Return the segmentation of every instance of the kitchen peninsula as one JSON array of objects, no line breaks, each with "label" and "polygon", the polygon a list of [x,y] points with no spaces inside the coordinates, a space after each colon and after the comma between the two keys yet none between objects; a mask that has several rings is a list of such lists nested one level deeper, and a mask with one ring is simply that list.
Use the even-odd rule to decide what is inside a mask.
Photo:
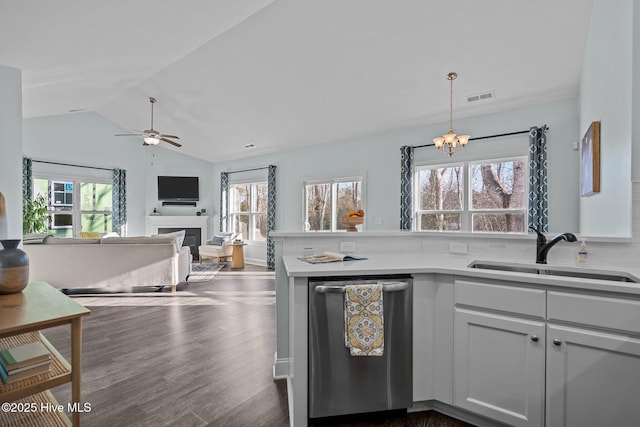
[{"label": "kitchen peninsula", "polygon": [[[418,233],[363,233],[358,236],[303,236],[299,233],[279,233],[276,248],[283,255],[277,267],[278,352],[274,374],[284,367],[277,364],[286,358],[291,426],[308,425],[308,327],[307,318],[309,277],[343,277],[401,273],[413,275],[413,406],[410,411],[432,409],[477,425],[555,426],[560,425],[633,425],[634,400],[640,391],[640,283],[505,271],[468,267],[476,260],[535,268],[535,238],[528,236],[473,239],[458,235],[456,239],[467,245],[468,254],[446,254],[447,237],[428,238]],[[324,264],[308,264],[297,259],[304,247],[333,250],[345,240],[355,241],[358,247],[356,254],[369,258],[365,260]],[[554,248],[549,261],[552,267],[562,271],[586,271],[570,264],[574,247],[566,245]],[[590,267],[589,271],[640,278],[640,268],[599,265]],[[286,313],[286,326],[282,321],[283,309]]]}]

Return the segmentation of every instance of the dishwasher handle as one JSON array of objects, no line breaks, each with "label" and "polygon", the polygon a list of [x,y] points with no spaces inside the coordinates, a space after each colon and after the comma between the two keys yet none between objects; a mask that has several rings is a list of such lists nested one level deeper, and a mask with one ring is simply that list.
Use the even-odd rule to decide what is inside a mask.
[{"label": "dishwasher handle", "polygon": [[[406,282],[382,282],[382,288],[383,292],[392,292],[403,291],[409,288],[409,284]],[[345,286],[335,285],[320,285],[315,287],[315,292],[320,294],[329,293],[345,293]]]}]

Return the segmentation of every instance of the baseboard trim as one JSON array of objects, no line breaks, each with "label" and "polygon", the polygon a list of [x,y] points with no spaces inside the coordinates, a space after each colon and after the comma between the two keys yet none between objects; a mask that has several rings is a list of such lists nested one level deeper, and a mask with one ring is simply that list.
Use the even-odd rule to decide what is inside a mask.
[{"label": "baseboard trim", "polygon": [[264,267],[268,266],[267,265],[265,260],[254,258],[249,258],[245,257],[245,263],[248,264],[256,265]]},{"label": "baseboard trim", "polygon": [[408,408],[408,412],[419,412],[432,410],[472,425],[484,427],[508,427],[508,425],[502,423],[470,412],[464,409],[455,407],[435,400],[430,400],[428,401],[424,401],[414,402],[412,407]]},{"label": "baseboard trim", "polygon": [[289,372],[290,358],[286,358],[280,359],[277,358],[277,354],[274,355],[273,376],[274,380],[289,378]]}]

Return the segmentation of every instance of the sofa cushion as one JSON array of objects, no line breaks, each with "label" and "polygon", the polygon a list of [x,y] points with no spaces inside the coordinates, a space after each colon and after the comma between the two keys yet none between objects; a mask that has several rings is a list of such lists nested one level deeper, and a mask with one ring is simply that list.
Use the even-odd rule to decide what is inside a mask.
[{"label": "sofa cushion", "polygon": [[174,238],[176,241],[177,246],[177,250],[179,250],[179,248],[183,246],[183,244],[185,236],[185,230],[181,230],[173,232],[153,235],[150,237],[155,238]]},{"label": "sofa cushion", "polygon": [[96,244],[100,243],[100,239],[80,238],[67,238],[51,236],[46,236],[43,241],[44,244],[61,244],[65,245],[72,244]]}]

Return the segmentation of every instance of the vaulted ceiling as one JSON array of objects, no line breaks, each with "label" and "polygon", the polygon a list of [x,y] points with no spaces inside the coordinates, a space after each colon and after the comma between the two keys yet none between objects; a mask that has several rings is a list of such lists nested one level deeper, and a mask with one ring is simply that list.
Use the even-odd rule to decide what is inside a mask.
[{"label": "vaulted ceiling", "polygon": [[[577,96],[593,0],[376,0],[138,0],[134,1],[112,0],[0,0],[0,65],[22,69],[24,117],[70,114],[74,111],[96,111],[126,129],[148,130],[150,123],[150,96],[156,97],[154,129],[179,136],[184,154],[216,162],[364,135],[371,133],[447,121],[449,116],[449,71],[459,73],[453,87],[454,119]],[[492,100],[468,103],[466,97],[493,91]]]}]

